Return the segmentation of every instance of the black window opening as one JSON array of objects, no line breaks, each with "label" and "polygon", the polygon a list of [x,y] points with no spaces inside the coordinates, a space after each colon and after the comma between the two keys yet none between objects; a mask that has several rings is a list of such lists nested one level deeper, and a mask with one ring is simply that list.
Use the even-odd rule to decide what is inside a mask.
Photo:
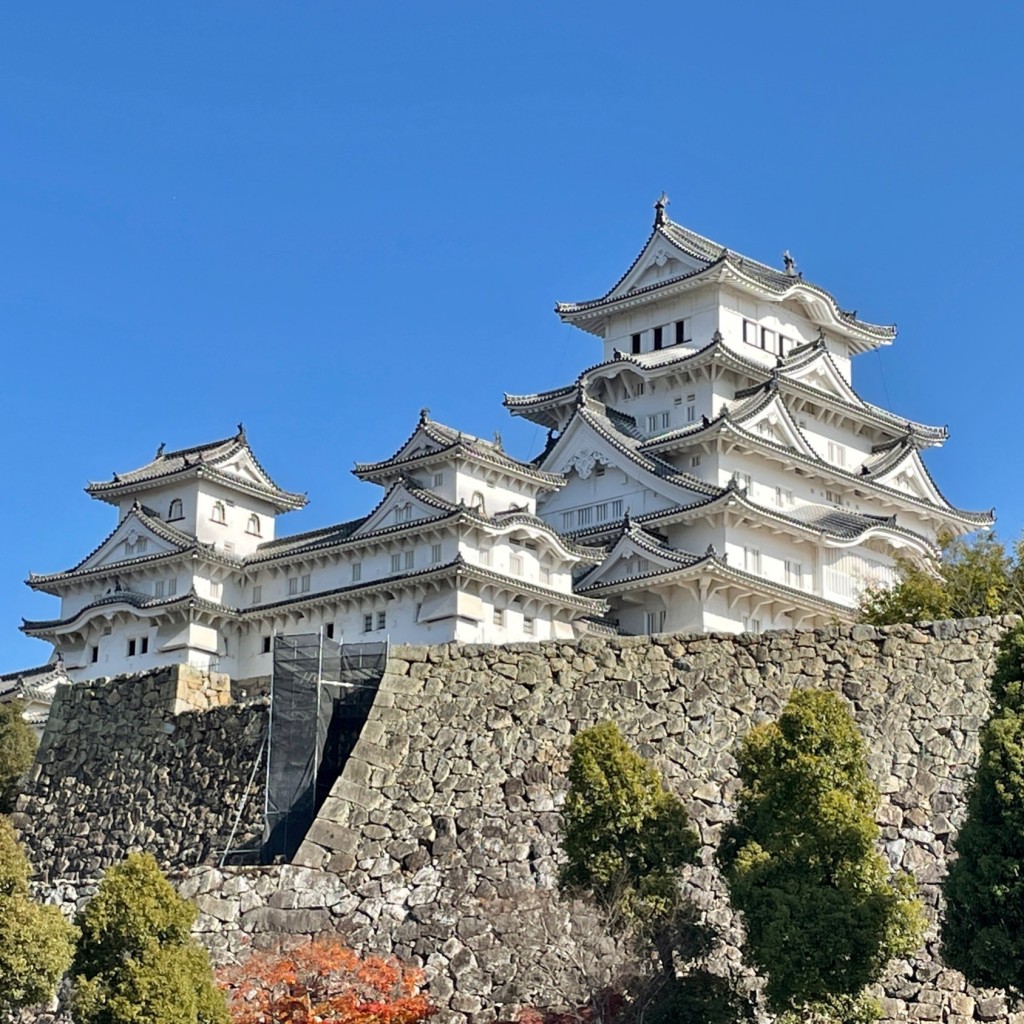
[{"label": "black window opening", "polygon": [[663,346],[663,327],[655,327],[653,333],[653,346],[654,350],[660,350]]},{"label": "black window opening", "polygon": [[632,334],[631,345],[631,350],[633,354],[639,354],[641,351],[641,342],[642,336],[640,333]]},{"label": "black window opening", "polygon": [[691,339],[687,337],[687,330],[686,328],[687,322],[685,319],[676,322],[675,327],[675,344],[684,344],[691,340]]}]

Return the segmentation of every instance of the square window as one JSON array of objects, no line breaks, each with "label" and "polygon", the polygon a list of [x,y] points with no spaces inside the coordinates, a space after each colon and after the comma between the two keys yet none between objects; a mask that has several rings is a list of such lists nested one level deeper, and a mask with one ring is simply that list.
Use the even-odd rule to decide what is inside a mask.
[{"label": "square window", "polygon": [[351,571],[351,578],[353,582],[361,580],[361,572],[362,566],[361,562],[356,562],[352,564]]},{"label": "square window", "polygon": [[272,640],[272,636],[263,636],[261,640],[261,652],[266,654],[271,652]]},{"label": "square window", "polygon": [[386,628],[386,611],[379,611],[377,614],[377,629],[382,630]]}]

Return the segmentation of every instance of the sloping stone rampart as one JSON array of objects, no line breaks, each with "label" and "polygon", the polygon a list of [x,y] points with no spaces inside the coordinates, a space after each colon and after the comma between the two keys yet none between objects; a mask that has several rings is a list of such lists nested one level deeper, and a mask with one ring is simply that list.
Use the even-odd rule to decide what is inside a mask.
[{"label": "sloping stone rampart", "polygon": [[[395,649],[359,742],[292,865],[257,869],[196,868],[178,876],[178,885],[202,907],[198,931],[222,961],[291,936],[332,933],[356,947],[417,958],[427,965],[434,997],[449,1013],[486,1021],[523,1003],[573,1003],[615,971],[619,955],[584,911],[558,900],[554,889],[558,857],[559,808],[565,795],[569,738],[578,729],[610,717],[645,756],[653,757],[689,808],[704,843],[702,864],[687,873],[687,889],[723,935],[713,966],[750,991],[758,986],[740,965],[738,929],[712,858],[737,792],[735,744],[751,725],[777,715],[793,687],[828,687],[848,699],[869,746],[871,771],[883,794],[879,817],[886,856],[919,879],[932,922],[925,950],[911,962],[898,964],[884,987],[887,1020],[1024,1022],[997,994],[973,991],[938,959],[935,923],[942,878],[977,757],[977,736],[988,707],[987,680],[1004,622],[968,621],[876,630],[868,626],[741,637],[664,636],[556,643]],[[63,880],[51,870],[51,898],[72,903],[86,892],[87,877]],[[34,791],[55,799],[61,783],[36,779]],[[65,834],[48,851],[56,865]],[[20,810],[36,814],[32,792]],[[32,851],[46,853],[42,831]]]}]

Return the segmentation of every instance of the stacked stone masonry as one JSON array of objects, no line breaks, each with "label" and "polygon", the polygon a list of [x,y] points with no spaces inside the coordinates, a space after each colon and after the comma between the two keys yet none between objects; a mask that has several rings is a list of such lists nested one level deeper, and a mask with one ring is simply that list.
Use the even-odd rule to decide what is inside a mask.
[{"label": "stacked stone masonry", "polygon": [[703,863],[686,874],[687,889],[722,935],[711,966],[751,993],[759,986],[741,965],[740,933],[712,858],[737,792],[735,744],[752,725],[777,715],[793,688],[826,687],[845,695],[868,742],[872,772],[883,795],[879,815],[885,852],[894,866],[912,872],[921,885],[932,924],[920,956],[895,966],[880,992],[888,1021],[1024,1021],[997,993],[974,990],[940,961],[936,935],[939,888],[973,773],[996,643],[1010,622],[981,619],[876,629],[868,626],[742,636],[661,636],[531,644],[394,649],[363,734],[292,865],[258,868],[190,867],[204,852],[194,832],[225,832],[223,816],[236,806],[261,742],[266,708],[254,704],[167,715],[169,681],[120,680],[62,695],[28,791],[19,804],[19,820],[50,899],[72,907],[93,889],[99,868],[138,846],[154,849],[202,911],[196,931],[221,962],[290,937],[329,933],[364,951],[391,952],[426,964],[432,994],[449,1019],[494,1020],[525,1004],[574,1004],[615,973],[621,956],[584,908],[557,899],[558,822],[573,732],[604,719],[614,719],[641,753],[656,760],[672,788],[684,798],[704,842]]}]

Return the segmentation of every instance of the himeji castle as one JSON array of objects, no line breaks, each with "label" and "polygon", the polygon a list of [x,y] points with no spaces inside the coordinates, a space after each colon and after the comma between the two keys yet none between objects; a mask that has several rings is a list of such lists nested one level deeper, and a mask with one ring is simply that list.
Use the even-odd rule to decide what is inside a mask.
[{"label": "himeji castle", "polygon": [[504,398],[507,409],[548,429],[546,447],[532,462],[513,458],[502,446],[436,423],[425,408],[405,443],[387,460],[356,464],[355,476],[380,488],[380,502],[362,518],[299,534],[277,536],[277,517],[306,505],[305,496],[281,489],[259,463],[242,428],[229,438],[173,451],[161,447],[146,465],[87,487],[89,495],[116,508],[116,526],[77,566],[27,579],[30,587],[61,598],[59,616],[25,623],[23,632],[48,642],[68,679],[81,680],[182,662],[247,679],[268,676],[274,634],[321,632],[341,642],[504,642],[572,638],[589,632],[744,631],[817,626],[852,619],[863,587],[891,583],[897,558],[925,560],[937,555],[940,535],[968,533],[993,523],[992,513],[956,509],[943,497],[922,461],[921,450],[944,443],[947,430],[908,420],[861,399],[852,386],[853,357],[893,343],[895,328],[864,322],[802,276],[787,252],[781,271],[736,253],[669,220],[663,195],[649,237],[621,279],[601,298],[557,305],[561,320],[601,339],[601,360],[564,388]]}]

